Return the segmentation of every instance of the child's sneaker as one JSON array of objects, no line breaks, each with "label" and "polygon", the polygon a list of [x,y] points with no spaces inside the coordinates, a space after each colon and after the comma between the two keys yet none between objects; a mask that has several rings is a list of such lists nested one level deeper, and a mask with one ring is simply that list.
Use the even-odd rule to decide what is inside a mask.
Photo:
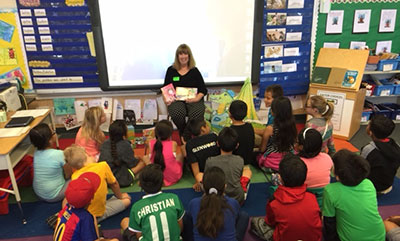
[{"label": "child's sneaker", "polygon": [[244,192],[247,193],[250,183],[250,179],[247,177],[242,176],[240,179],[240,183],[242,188],[243,188]]},{"label": "child's sneaker", "polygon": [[58,213],[56,213],[50,216],[46,219],[46,224],[47,222],[48,226],[54,230],[56,228],[58,217]]},{"label": "child's sneaker", "polygon": [[271,182],[274,186],[278,186],[281,185],[281,180],[280,182],[279,175],[277,173],[273,173],[272,175],[271,173]]}]

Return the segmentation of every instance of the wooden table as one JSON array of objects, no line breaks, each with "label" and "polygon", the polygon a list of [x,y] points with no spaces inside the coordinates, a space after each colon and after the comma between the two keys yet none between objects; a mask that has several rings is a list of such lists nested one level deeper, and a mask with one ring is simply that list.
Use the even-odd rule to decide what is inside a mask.
[{"label": "wooden table", "polygon": [[[1,191],[7,192],[15,195],[18,206],[21,212],[24,224],[26,224],[26,220],[24,216],[23,211],[21,204],[21,199],[13,169],[26,154],[30,154],[34,152],[34,147],[31,143],[29,137],[29,131],[28,131],[20,136],[12,137],[0,137],[0,170],[8,170],[12,184],[13,190],[6,189],[4,188],[0,188],[0,192]],[[44,115],[36,117],[30,124],[30,128],[34,127],[41,123],[46,123],[52,126],[55,131],[54,119],[50,110],[48,110]],[[4,128],[4,127],[7,122],[2,122],[4,123],[0,123],[0,128]],[[10,118],[13,113],[8,113],[8,120]],[[58,137],[57,140],[57,147],[58,145]]]}]

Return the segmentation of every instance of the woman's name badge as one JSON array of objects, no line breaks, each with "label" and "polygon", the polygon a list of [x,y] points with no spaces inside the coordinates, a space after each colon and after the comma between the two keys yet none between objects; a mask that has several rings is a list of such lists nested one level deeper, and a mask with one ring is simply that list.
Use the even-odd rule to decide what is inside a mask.
[{"label": "woman's name badge", "polygon": [[180,81],[180,77],[178,76],[174,77],[173,76],[173,81]]}]

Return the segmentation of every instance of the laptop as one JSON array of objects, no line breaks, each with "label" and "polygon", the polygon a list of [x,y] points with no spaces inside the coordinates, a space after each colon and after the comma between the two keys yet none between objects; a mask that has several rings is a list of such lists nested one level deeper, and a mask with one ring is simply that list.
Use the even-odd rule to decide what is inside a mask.
[{"label": "laptop", "polygon": [[27,116],[23,117],[17,117],[11,118],[11,119],[5,126],[5,128],[19,127],[23,127],[29,125],[34,119],[34,117],[32,116]]}]

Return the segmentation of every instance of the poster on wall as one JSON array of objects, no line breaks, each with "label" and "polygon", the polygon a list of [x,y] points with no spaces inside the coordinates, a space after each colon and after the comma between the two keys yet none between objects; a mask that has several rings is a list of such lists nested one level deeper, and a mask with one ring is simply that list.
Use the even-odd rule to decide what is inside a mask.
[{"label": "poster on wall", "polygon": [[394,32],[395,26],[397,9],[382,9],[381,12],[381,14],[379,26],[379,32]]},{"label": "poster on wall", "polygon": [[346,98],[346,94],[345,93],[326,91],[318,90],[316,95],[322,96],[329,102],[331,102],[334,106],[334,112],[330,122],[332,122],[334,131],[340,131],[341,127],[341,123],[343,112],[344,102]]},{"label": "poster on wall", "polygon": [[353,33],[367,33],[369,32],[370,22],[371,10],[369,9],[365,9],[361,10],[355,10],[354,16],[353,29]]},{"label": "poster on wall", "polygon": [[390,53],[391,51],[392,42],[391,40],[389,41],[377,41],[376,45],[376,49],[375,54],[377,55],[383,53]]},{"label": "poster on wall", "polygon": [[333,10],[335,11],[330,11],[327,16],[326,27],[326,34],[340,34],[342,33],[343,21],[344,14],[344,10]]}]

